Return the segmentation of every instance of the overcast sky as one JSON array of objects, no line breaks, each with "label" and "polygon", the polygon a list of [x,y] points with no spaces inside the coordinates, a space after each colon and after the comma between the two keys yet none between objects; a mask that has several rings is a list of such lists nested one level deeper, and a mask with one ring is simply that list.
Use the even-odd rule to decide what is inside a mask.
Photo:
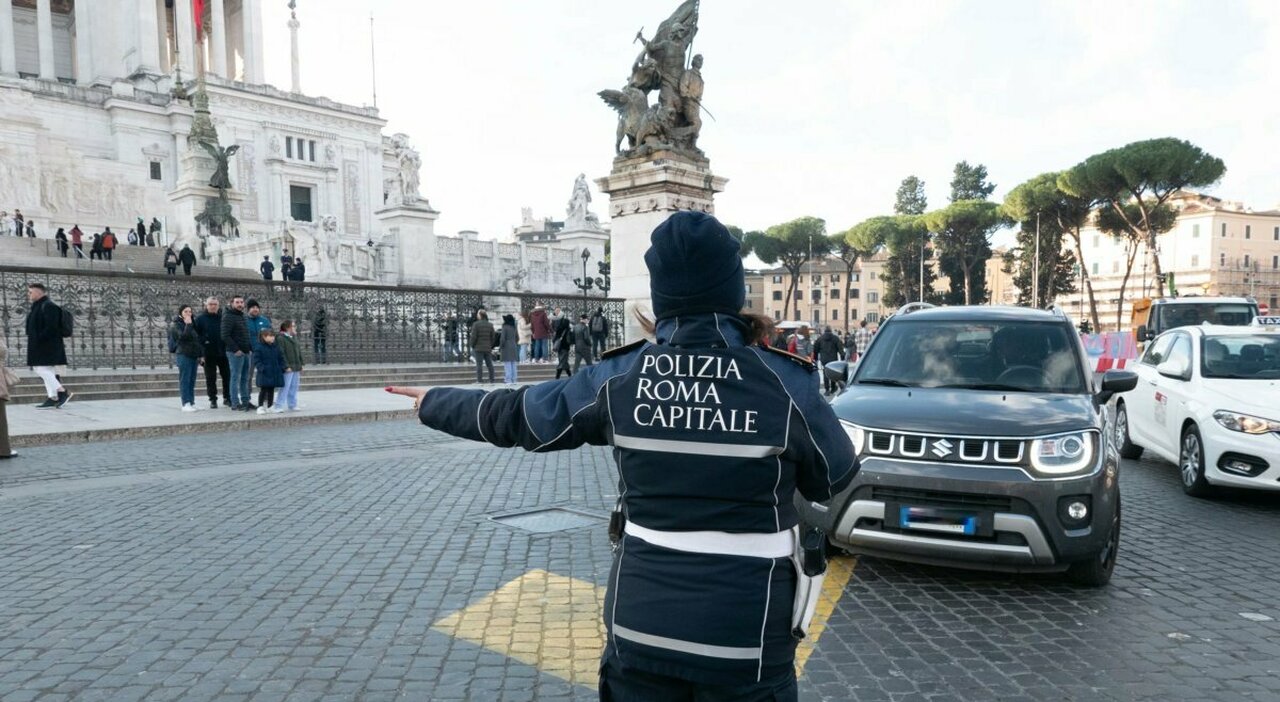
[{"label": "overcast sky", "polygon": [[[1276,0],[1054,1],[704,0],[694,51],[704,54],[705,104],[715,118],[705,120],[701,142],[715,172],[730,179],[726,191],[716,199],[720,219],[752,230],[804,215],[822,216],[832,232],[891,210],[896,187],[910,173],[925,179],[931,208],[945,204],[952,167],[960,159],[987,165],[998,199],[1026,177],[1072,165],[1092,153],[1139,139],[1170,136],[1188,139],[1225,160],[1228,174],[1212,192],[1262,210],[1280,206],[1280,4]],[[631,40],[642,26],[647,37],[679,0],[462,0],[454,2],[408,2],[401,0],[299,0],[303,92],[361,105],[372,102],[369,17],[375,17],[378,104],[391,132],[406,131],[423,156],[422,192],[441,213],[437,232],[478,229],[485,238],[505,233],[519,221],[521,206],[561,219],[576,175],[605,176],[611,165],[616,118],[595,92],[622,86],[638,49]],[[286,0],[265,0],[266,80],[284,88],[290,83]],[[608,207],[593,185],[593,209],[603,215]]]}]

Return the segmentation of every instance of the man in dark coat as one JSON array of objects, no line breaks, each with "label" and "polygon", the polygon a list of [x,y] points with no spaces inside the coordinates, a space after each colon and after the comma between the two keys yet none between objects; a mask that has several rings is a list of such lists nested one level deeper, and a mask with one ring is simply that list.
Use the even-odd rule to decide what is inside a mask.
[{"label": "man in dark coat", "polygon": [[471,327],[471,341],[476,365],[477,383],[483,382],[481,370],[483,365],[488,367],[489,383],[495,383],[495,378],[492,352],[497,340],[494,326],[487,318],[487,312],[481,307],[476,313],[476,320]]},{"label": "man in dark coat", "polygon": [[67,365],[62,309],[48,298],[45,286],[40,283],[29,283],[28,288],[28,298],[30,306],[26,319],[26,332],[28,336],[27,363],[45,384],[47,399],[37,407],[43,409],[61,408],[74,396],[60,383],[55,367]]},{"label": "man in dark coat", "polygon": [[598,359],[607,348],[607,342],[609,331],[609,323],[604,314],[603,308],[599,307],[592,315],[589,322],[589,326],[592,343],[592,355]]},{"label": "man in dark coat", "polygon": [[305,264],[301,258],[296,258],[290,271],[289,280],[297,282],[305,282],[306,269]]},{"label": "man in dark coat", "polygon": [[246,411],[257,409],[250,401],[250,362],[252,347],[247,321],[244,314],[245,298],[237,295],[232,300],[230,308],[223,313],[220,334],[230,369],[231,386],[230,399],[232,409]]},{"label": "man in dark coat", "polygon": [[827,364],[840,360],[842,353],[842,345],[839,339],[833,332],[830,327],[826,327],[814,345],[814,353],[816,354],[820,372],[823,379],[825,392],[830,393],[837,389],[835,383],[822,372],[822,368]]},{"label": "man in dark coat", "polygon": [[206,300],[205,311],[195,319],[194,325],[203,343],[204,353],[204,368],[207,394],[211,409],[217,409],[218,387],[217,383],[219,374],[222,379],[224,405],[229,408],[234,407],[231,401],[230,366],[221,337],[222,317],[219,300],[215,297],[211,297]]},{"label": "man in dark coat", "polygon": [[192,267],[196,265],[196,255],[189,245],[185,244],[184,245],[178,256],[180,262],[183,268],[185,275],[190,276]]},{"label": "man in dark coat", "polygon": [[593,339],[589,329],[589,316],[583,313],[577,322],[572,328],[572,334],[574,341],[575,360],[574,365],[574,373],[578,372],[584,361],[587,366],[593,366],[592,353]]},{"label": "man in dark coat", "polygon": [[260,265],[260,271],[264,280],[270,281],[273,279],[273,275],[275,268],[274,264],[271,261],[269,256],[264,256],[263,262]]}]

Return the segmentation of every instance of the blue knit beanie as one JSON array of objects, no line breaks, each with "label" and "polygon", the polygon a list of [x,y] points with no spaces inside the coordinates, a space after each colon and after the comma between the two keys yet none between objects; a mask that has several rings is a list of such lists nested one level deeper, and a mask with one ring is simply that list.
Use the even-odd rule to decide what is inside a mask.
[{"label": "blue knit beanie", "polygon": [[739,314],[745,303],[745,283],[739,243],[717,219],[705,213],[682,211],[673,215],[654,230],[651,236],[651,245],[645,255],[645,261],[650,273],[651,298],[655,315],[659,320],[682,315],[713,312],[734,315]]}]

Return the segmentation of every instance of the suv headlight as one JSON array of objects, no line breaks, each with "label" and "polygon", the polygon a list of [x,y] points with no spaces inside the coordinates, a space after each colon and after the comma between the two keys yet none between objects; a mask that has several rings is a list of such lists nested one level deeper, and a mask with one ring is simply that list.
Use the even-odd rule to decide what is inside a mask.
[{"label": "suv headlight", "polygon": [[1280,422],[1254,416],[1224,410],[1220,410],[1213,413],[1214,419],[1221,425],[1229,430],[1251,434],[1262,434],[1270,432],[1280,432]]},{"label": "suv headlight", "polygon": [[1063,475],[1079,472],[1087,469],[1093,465],[1095,456],[1096,434],[1092,432],[1081,432],[1065,435],[1036,439],[1031,444],[1031,465],[1038,472],[1050,475]]},{"label": "suv headlight", "polygon": [[851,440],[856,455],[861,455],[864,447],[865,439],[865,429],[845,421],[841,420],[840,423],[845,432]]}]

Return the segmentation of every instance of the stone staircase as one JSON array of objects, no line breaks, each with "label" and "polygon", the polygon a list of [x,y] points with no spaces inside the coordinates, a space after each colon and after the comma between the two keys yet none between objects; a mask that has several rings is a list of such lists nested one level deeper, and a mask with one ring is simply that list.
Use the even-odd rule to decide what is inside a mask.
[{"label": "stone staircase", "polygon": [[[42,237],[33,239],[0,235],[0,265],[9,266],[38,267],[67,270],[84,270],[102,272],[166,274],[163,264],[164,248],[122,245],[114,250],[112,261],[88,260],[88,235],[84,245],[86,258],[76,258],[74,249],[70,250],[67,258],[62,258],[51,235],[42,232]],[[192,277],[209,278],[228,278],[250,280],[261,279],[257,271],[239,268],[218,267],[199,261],[192,271]],[[178,276],[183,275],[179,267]]]},{"label": "stone staircase", "polygon": [[[301,391],[370,388],[380,388],[388,385],[421,386],[467,384],[475,382],[475,368],[472,362],[452,364],[397,364],[360,366],[352,365],[313,365],[303,368]],[[172,396],[178,402],[177,369],[157,369],[153,370],[70,370],[62,376],[63,383],[75,393],[75,401],[151,398]],[[20,380],[9,401],[14,405],[40,403],[46,398],[41,380],[27,369],[18,369]],[[553,378],[555,365],[551,364],[522,364],[519,369],[520,383],[536,382]],[[202,369],[196,376],[196,401],[203,403],[206,399],[204,373]],[[495,362],[495,377],[501,383],[502,365]]]}]

